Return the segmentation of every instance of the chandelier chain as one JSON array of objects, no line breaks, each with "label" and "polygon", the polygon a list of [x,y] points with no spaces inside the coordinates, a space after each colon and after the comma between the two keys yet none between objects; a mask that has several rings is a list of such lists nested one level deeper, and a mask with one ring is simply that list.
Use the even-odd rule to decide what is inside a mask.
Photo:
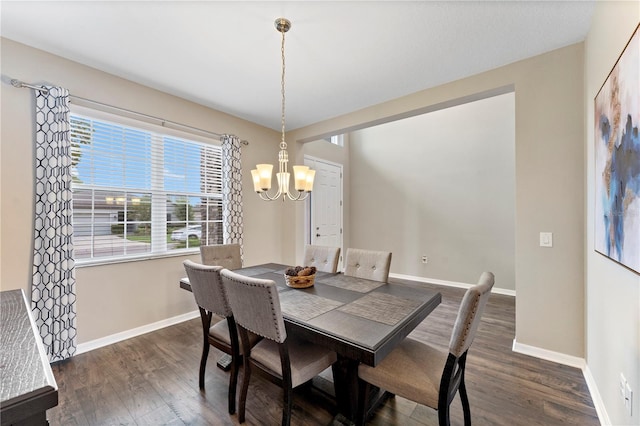
[{"label": "chandelier chain", "polygon": [[282,149],[286,149],[287,145],[285,141],[285,31],[281,31],[282,36],[281,43],[282,70],[281,75],[281,94],[282,100],[281,111],[282,109],[281,118],[281,127],[282,135],[280,147]]}]

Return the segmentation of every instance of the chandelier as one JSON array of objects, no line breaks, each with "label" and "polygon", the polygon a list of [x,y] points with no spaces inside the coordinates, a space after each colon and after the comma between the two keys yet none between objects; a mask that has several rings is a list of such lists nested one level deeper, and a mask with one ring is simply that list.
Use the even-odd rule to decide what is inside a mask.
[{"label": "chandelier", "polygon": [[251,171],[255,190],[263,200],[270,201],[282,198],[283,202],[288,197],[291,201],[305,200],[312,190],[315,175],[315,171],[306,166],[293,166],[294,176],[294,183],[295,193],[290,192],[289,186],[290,176],[288,169],[288,159],[287,144],[285,140],[285,52],[284,48],[285,42],[285,34],[291,27],[291,22],[284,18],[278,18],[275,22],[276,29],[282,34],[281,43],[281,55],[282,59],[281,78],[281,93],[282,97],[281,108],[281,136],[280,149],[278,157],[279,170],[276,175],[278,184],[278,191],[274,194],[269,196],[268,192],[271,188],[271,183],[273,164],[257,164],[255,169]]}]

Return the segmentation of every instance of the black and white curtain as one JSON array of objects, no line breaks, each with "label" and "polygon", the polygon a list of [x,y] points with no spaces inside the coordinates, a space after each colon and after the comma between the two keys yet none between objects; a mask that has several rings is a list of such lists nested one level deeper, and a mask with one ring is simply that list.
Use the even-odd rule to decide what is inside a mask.
[{"label": "black and white curtain", "polygon": [[35,206],[33,272],[31,297],[33,314],[41,335],[50,362],[61,361],[74,355],[76,351],[76,314],[75,275],[72,238],[72,215],[71,174],[72,160],[69,133],[69,91],[60,87],[46,87],[47,91],[36,91],[35,174]]},{"label": "black and white curtain", "polygon": [[242,177],[241,154],[241,141],[237,136],[231,135],[224,135],[221,137],[222,147],[222,178],[223,186],[222,190],[223,200],[223,240],[225,244],[234,243],[240,244],[242,251],[243,245],[243,222],[242,199]]}]

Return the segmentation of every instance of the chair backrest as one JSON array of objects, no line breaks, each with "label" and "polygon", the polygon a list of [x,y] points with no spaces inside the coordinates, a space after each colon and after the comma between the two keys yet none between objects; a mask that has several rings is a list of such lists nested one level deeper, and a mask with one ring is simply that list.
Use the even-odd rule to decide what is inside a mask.
[{"label": "chair backrest", "polygon": [[225,317],[230,317],[232,313],[225,289],[222,282],[220,272],[223,268],[219,266],[211,266],[199,264],[186,259],[183,263],[185,269],[197,304],[202,308],[215,314]]},{"label": "chair backrest", "polygon": [[495,280],[494,274],[490,272],[483,272],[479,279],[478,284],[468,289],[463,297],[453,329],[450,341],[449,348],[450,353],[459,358],[470,346],[475,336],[483,311],[488,299]]},{"label": "chair backrest", "polygon": [[201,260],[204,265],[221,266],[227,269],[237,269],[242,268],[241,252],[239,244],[221,244],[215,245],[200,246]]},{"label": "chair backrest", "polygon": [[338,263],[340,251],[340,247],[335,247],[312,245],[306,245],[305,248],[304,255],[303,266],[315,266],[317,270],[325,272],[333,273],[337,272]]},{"label": "chair backrest", "polygon": [[271,280],[260,279],[241,275],[225,269],[221,271],[222,279],[236,323],[246,329],[258,335],[275,341],[282,344],[287,336],[281,310],[279,296],[275,282]]},{"label": "chair backrest", "polygon": [[372,280],[383,282],[387,282],[388,280],[392,254],[391,252],[377,251],[348,248],[346,252],[344,274],[350,276]]}]

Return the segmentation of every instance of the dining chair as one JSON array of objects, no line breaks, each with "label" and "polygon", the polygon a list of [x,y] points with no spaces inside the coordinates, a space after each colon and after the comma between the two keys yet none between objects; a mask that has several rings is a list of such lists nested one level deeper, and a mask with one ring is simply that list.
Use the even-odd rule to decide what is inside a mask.
[{"label": "dining chair", "polygon": [[334,247],[314,245],[305,245],[303,265],[306,266],[315,266],[317,270],[325,272],[333,273],[337,272],[338,263],[340,251],[340,247]]},{"label": "dining chair", "polygon": [[[290,425],[293,400],[293,389],[307,382],[335,363],[337,356],[334,351],[288,335],[286,331],[275,281],[244,276],[225,269],[221,271],[222,280],[226,289],[244,350],[243,365],[243,378],[239,400],[238,421],[242,424],[245,420],[246,402],[252,367],[256,367],[256,371],[265,375],[268,379],[282,387],[284,392],[284,401],[282,417],[282,426]],[[251,348],[247,337],[250,331],[264,338]]]},{"label": "dining chair", "polygon": [[233,244],[219,244],[200,246],[201,260],[204,265],[221,266],[228,269],[237,269],[242,268],[241,250],[239,244],[235,243]]},{"label": "dining chair", "polygon": [[469,426],[471,422],[470,408],[464,379],[467,354],[470,346],[473,341],[485,306],[494,283],[494,275],[490,272],[483,272],[478,283],[466,291],[463,297],[453,329],[449,344],[448,352],[429,344],[412,339],[408,337],[375,367],[360,364],[358,368],[359,383],[358,410],[358,424],[363,425],[367,417],[366,400],[368,402],[371,384],[392,393],[438,410],[439,426],[446,426],[450,425],[449,407],[455,395],[459,392],[464,414],[464,425]]},{"label": "dining chair", "polygon": [[366,250],[360,249],[348,248],[346,252],[345,261],[344,275],[349,276],[383,282],[387,282],[391,263],[392,253],[390,252]]},{"label": "dining chair", "polygon": [[[203,332],[203,348],[200,365],[199,376],[199,388],[204,390],[204,378],[210,345],[232,356],[228,395],[228,409],[230,414],[235,413],[235,405],[237,381],[240,364],[240,357],[242,353],[239,343],[237,329],[223,284],[220,276],[221,266],[211,266],[199,264],[187,259],[183,263],[193,294],[201,316]],[[251,334],[249,338],[252,345],[259,340],[258,336]],[[214,315],[217,320],[212,326]]]}]

